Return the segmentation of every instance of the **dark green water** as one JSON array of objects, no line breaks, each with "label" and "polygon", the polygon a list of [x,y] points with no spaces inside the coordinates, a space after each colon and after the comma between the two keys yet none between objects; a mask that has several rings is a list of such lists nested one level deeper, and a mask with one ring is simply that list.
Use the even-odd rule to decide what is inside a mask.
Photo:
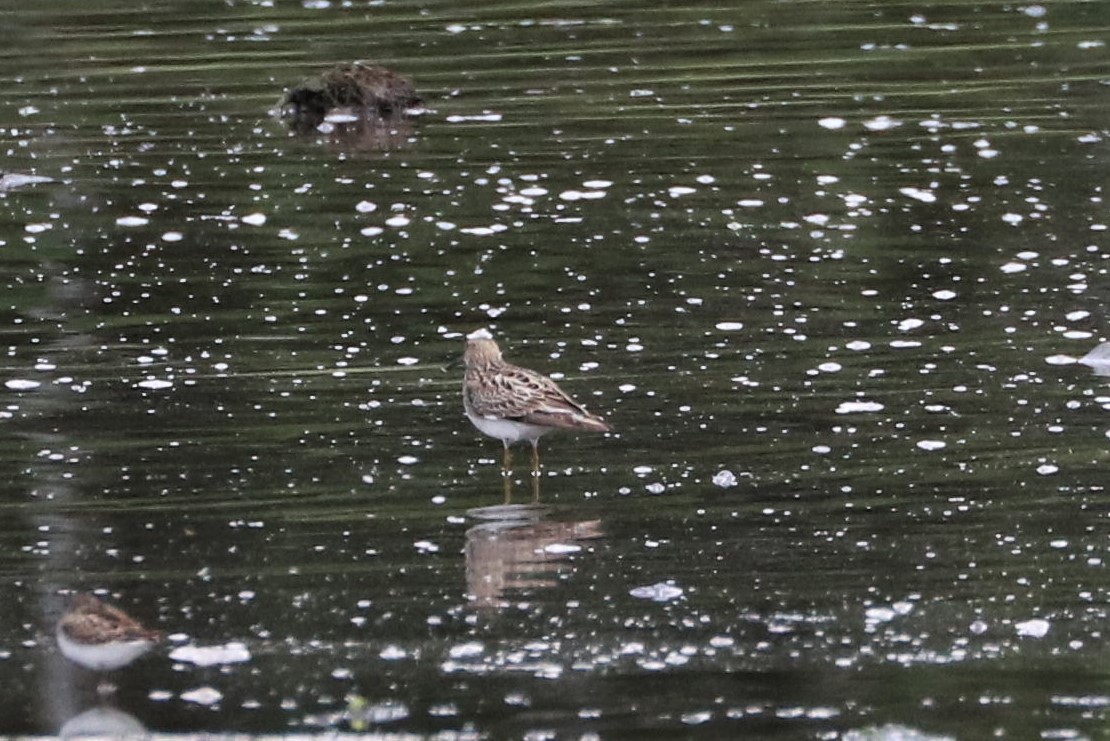
[{"label": "dark green water", "polygon": [[[490,737],[1095,738],[1105,734],[1110,697],[1106,650],[1110,386],[1077,359],[1105,340],[1110,291],[1107,6],[1093,1],[1031,5],[744,2],[736,7],[454,3],[52,2],[7,12],[2,40],[4,168],[58,178],[0,196],[0,327],[3,333],[0,524],[0,734],[57,734],[75,715],[104,711],[92,676],[58,654],[53,628],[71,592],[97,590],[168,637],[165,645],[111,678],[120,687],[108,706],[153,732],[275,733],[357,731]],[[616,427],[614,435],[547,437],[540,507],[532,507],[526,450],[519,451],[513,509],[501,507],[500,445],[469,427],[460,400],[462,335],[487,325],[512,361],[546,372]],[[362,58],[412,75],[431,111],[386,141],[293,136],[269,113],[286,86],[327,65]]]}]

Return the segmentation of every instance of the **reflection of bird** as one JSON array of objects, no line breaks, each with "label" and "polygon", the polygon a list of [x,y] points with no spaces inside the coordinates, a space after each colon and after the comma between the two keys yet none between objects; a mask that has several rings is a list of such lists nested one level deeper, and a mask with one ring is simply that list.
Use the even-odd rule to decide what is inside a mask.
[{"label": "reflection of bird", "polygon": [[544,520],[545,510],[532,506],[508,505],[504,507],[489,507],[472,510],[467,513],[480,519],[493,518],[488,521],[480,522],[466,531],[465,559],[468,596],[476,607],[503,607],[511,592],[551,588],[574,569],[571,557],[583,550],[584,542],[603,537],[604,533],[600,520],[578,521]]},{"label": "reflection of bird", "polygon": [[95,738],[112,739],[149,738],[150,734],[147,728],[131,714],[106,704],[98,704],[69,719],[59,730],[58,737],[62,739]]},{"label": "reflection of bird", "polygon": [[551,379],[536,372],[505,362],[498,346],[488,330],[480,329],[468,335],[464,358],[466,367],[463,394],[465,413],[472,423],[485,435],[502,440],[504,447],[504,473],[507,478],[511,472],[511,457],[509,445],[525,439],[532,445],[534,486],[538,487],[540,464],[538,445],[541,436],[556,429],[574,429],[608,433],[612,428],[603,419],[589,412],[558,387]]},{"label": "reflection of bird", "polygon": [[127,665],[150,649],[162,637],[158,631],[147,629],[120,609],[106,604],[90,594],[80,594],[74,600],[71,609],[59,620],[56,630],[56,637],[62,654],[77,664],[95,671],[111,671]]}]

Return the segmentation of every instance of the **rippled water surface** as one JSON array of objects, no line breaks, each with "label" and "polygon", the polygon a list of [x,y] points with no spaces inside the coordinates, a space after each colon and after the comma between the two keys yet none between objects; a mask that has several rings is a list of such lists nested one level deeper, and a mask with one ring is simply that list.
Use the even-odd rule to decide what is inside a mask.
[{"label": "rippled water surface", "polygon": [[[29,3],[5,16],[4,169],[56,182],[7,181],[0,197],[2,554],[0,733],[53,734],[90,722],[161,731],[264,733],[362,731],[504,738],[642,737],[651,734],[802,738],[1098,738],[1107,724],[1109,378],[1077,360],[1108,339],[1108,9],[1097,1],[1028,5],[766,2],[681,7],[545,3],[167,2],[144,7],[113,1]],[[546,437],[540,497],[533,501],[526,448],[518,450],[511,502],[502,494],[500,443],[474,431],[461,412],[459,359],[465,333],[488,326],[511,361],[552,374],[616,432]],[[394,130],[295,136],[271,113],[286,87],[330,63],[380,61],[413,77],[429,111]],[[110,678],[117,692],[100,699],[97,677],[60,656],[53,630],[72,593],[93,590],[167,636],[162,646]]]}]

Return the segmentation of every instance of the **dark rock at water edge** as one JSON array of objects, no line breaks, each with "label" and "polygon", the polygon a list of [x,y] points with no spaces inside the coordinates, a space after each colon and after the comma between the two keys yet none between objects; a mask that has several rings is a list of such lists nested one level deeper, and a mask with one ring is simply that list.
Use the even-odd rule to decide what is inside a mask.
[{"label": "dark rock at water edge", "polygon": [[402,118],[407,111],[420,105],[423,101],[416,92],[411,80],[384,67],[354,63],[336,66],[305,80],[286,92],[281,104],[282,116],[291,120],[291,124],[296,130],[307,131],[317,128],[330,114],[343,112],[364,120],[389,120]]}]

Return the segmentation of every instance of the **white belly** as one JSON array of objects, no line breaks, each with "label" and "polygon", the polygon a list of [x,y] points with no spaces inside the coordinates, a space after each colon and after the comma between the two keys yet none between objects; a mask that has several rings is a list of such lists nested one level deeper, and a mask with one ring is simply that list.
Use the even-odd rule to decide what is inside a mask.
[{"label": "white belly", "polygon": [[552,428],[501,419],[489,419],[475,415],[468,414],[467,416],[475,427],[485,435],[501,440],[508,444],[523,440],[534,442],[546,433],[550,432]]},{"label": "white belly", "polygon": [[73,641],[59,628],[56,633],[59,648],[65,657],[86,668],[95,671],[113,671],[129,664],[147,651],[153,646],[153,642],[148,640],[117,641],[104,644],[84,644]]}]

